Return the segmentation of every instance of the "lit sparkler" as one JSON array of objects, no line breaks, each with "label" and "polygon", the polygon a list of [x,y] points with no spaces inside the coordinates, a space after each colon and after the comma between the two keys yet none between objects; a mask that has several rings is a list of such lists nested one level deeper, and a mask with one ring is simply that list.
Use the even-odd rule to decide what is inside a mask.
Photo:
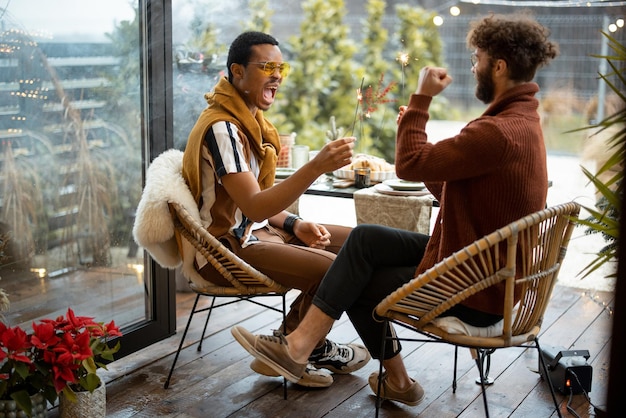
[{"label": "lit sparkler", "polygon": [[361,103],[363,98],[362,91],[364,82],[364,78],[362,78],[361,84],[359,89],[356,90],[357,94],[357,99],[353,123],[350,131],[350,135],[348,136],[352,136],[353,134],[356,123],[356,121],[358,114],[359,107]]},{"label": "lit sparkler", "polygon": [[400,52],[397,57],[397,61],[399,61],[401,66],[401,72],[402,76],[401,81],[401,97],[404,102],[404,98],[405,76],[405,67],[408,65],[409,57],[408,53],[404,52]]}]

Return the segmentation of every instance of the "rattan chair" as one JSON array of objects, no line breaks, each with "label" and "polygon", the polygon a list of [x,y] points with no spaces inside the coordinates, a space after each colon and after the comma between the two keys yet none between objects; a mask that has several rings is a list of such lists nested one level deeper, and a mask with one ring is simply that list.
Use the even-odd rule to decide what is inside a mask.
[{"label": "rattan chair", "polygon": [[[481,384],[485,413],[489,417],[486,393],[485,360],[497,349],[516,346],[537,349],[540,364],[547,379],[557,413],[561,416],[558,404],[541,351],[538,337],[541,329],[542,321],[579,213],[579,205],[572,201],[531,214],[504,227],[478,240],[443,260],[389,295],[377,305],[374,312],[386,322],[396,324],[421,334],[421,338],[393,337],[400,340],[449,343],[455,346],[453,393],[456,389],[456,374],[458,347],[469,347],[481,375],[476,382]],[[500,283],[504,284],[504,319],[489,336],[475,336],[488,334],[485,329],[468,327],[471,332],[454,331],[446,325],[447,319],[439,317],[442,313],[480,291]],[[514,304],[514,289],[517,285],[522,299]],[[383,370],[381,361],[377,394],[381,391]],[[383,399],[376,397],[376,417]],[[383,335],[383,354],[385,341],[392,338]]]},{"label": "rattan chair", "polygon": [[[244,300],[281,313],[285,324],[286,300],[286,294],[290,289],[279,284],[244,261],[232,252],[202,226],[182,205],[172,202],[168,202],[175,228],[180,234],[182,238],[192,244],[231,285],[227,286],[217,285],[206,282],[201,286],[194,282],[189,283],[192,290],[197,293],[193,307],[190,314],[173,362],[163,388],[167,389],[187,333],[194,315],[201,312],[208,311],[206,320],[198,346],[198,351],[200,351],[212,310],[216,308],[228,305]],[[255,300],[265,296],[282,297],[282,309]],[[198,308],[198,302],[201,297],[212,297],[210,307]],[[224,302],[216,304],[216,298],[223,297],[230,299]],[[284,395],[286,399],[286,381],[284,381]]]}]

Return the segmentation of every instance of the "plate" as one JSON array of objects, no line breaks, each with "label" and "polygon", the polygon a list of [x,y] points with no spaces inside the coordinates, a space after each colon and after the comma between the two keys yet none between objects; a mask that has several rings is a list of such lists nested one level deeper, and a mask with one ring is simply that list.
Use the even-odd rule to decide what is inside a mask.
[{"label": "plate", "polygon": [[374,189],[378,192],[382,194],[397,196],[425,196],[431,194],[427,189],[417,190],[395,190],[388,186],[383,183],[378,184],[374,185]]},{"label": "plate", "polygon": [[277,168],[275,174],[275,178],[280,179],[284,179],[288,177],[296,171],[296,169],[290,168]]},{"label": "plate", "polygon": [[[390,179],[396,178],[395,171],[372,171],[370,174],[370,181],[375,182],[381,182],[385,180]],[[338,169],[333,172],[333,176],[340,178],[354,180],[354,173],[353,169]]]},{"label": "plate", "polygon": [[384,184],[390,187],[395,190],[408,191],[413,191],[424,190],[425,186],[423,182],[416,182],[408,181],[400,179],[389,179],[383,181],[383,185]]}]

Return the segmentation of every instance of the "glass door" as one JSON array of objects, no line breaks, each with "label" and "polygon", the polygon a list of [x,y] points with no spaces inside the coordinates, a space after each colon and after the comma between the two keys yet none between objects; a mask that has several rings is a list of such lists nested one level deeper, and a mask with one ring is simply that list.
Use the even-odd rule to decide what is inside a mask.
[{"label": "glass door", "polygon": [[[164,120],[153,116],[164,112],[166,100],[162,98],[157,106],[149,97],[166,90],[167,72],[161,72],[153,81],[150,74],[163,63],[166,54],[165,3],[121,0],[82,1],[78,0],[21,0],[7,3],[0,11],[0,235],[1,239],[0,286],[8,295],[11,308],[3,314],[5,322],[28,329],[33,320],[63,316],[70,307],[77,315],[94,317],[98,321],[115,321],[125,334],[121,356],[173,332],[172,303],[169,275],[144,258],[143,250],[137,247],[132,237],[134,212],[141,195],[148,148],[157,151],[166,147]],[[148,47],[156,49],[154,54],[146,53]],[[155,130],[163,134],[150,136]]]}]

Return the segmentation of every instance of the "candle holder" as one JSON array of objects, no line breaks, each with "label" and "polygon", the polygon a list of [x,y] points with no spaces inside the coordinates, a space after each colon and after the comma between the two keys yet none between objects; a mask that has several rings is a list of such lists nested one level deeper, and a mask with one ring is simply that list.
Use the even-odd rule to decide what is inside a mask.
[{"label": "candle holder", "polygon": [[371,171],[369,167],[354,168],[354,175],[355,187],[360,189],[370,187],[370,177]]}]

